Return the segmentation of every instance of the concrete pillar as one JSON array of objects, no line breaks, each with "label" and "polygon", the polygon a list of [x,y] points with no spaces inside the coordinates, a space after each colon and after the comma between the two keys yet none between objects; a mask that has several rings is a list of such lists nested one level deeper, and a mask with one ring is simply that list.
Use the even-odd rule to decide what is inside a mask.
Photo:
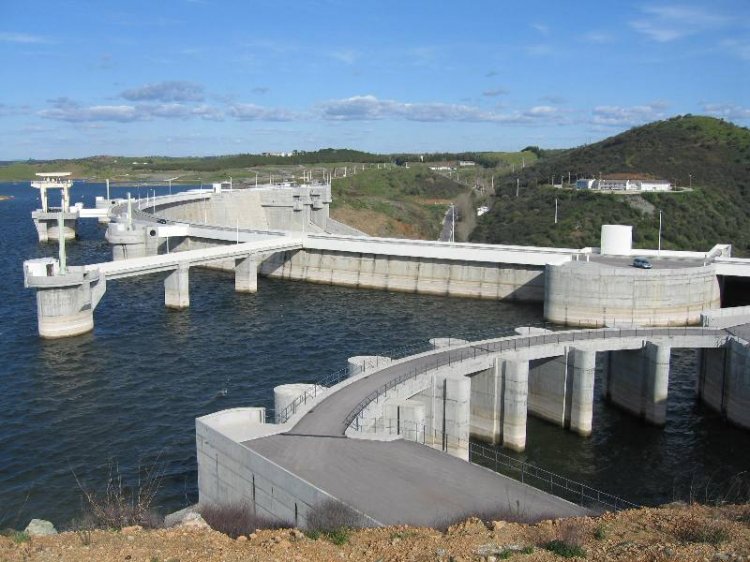
[{"label": "concrete pillar", "polygon": [[570,390],[568,380],[570,374],[568,367],[568,353],[560,356],[538,359],[529,361],[528,396],[528,413],[562,427],[566,425],[566,412],[569,412],[569,398]]},{"label": "concrete pillar", "polygon": [[153,225],[136,225],[132,228],[128,229],[126,223],[116,222],[112,222],[108,225],[105,237],[112,247],[112,255],[114,261],[125,259],[157,255],[160,241],[157,235],[157,226]]},{"label": "concrete pillar", "polygon": [[505,360],[503,364],[504,385],[503,414],[503,446],[516,451],[521,451],[525,450],[527,416],[529,365],[528,361],[521,361]]},{"label": "concrete pillar", "polygon": [[433,349],[441,349],[455,347],[470,343],[466,340],[457,338],[444,337],[442,338],[431,338],[429,342]]},{"label": "concrete pillar", "polygon": [[189,267],[186,265],[180,265],[177,269],[169,273],[164,281],[165,293],[165,304],[168,308],[181,309],[188,308],[190,303],[189,296]]},{"label": "concrete pillar", "polygon": [[728,380],[725,391],[726,397],[726,414],[729,421],[746,429],[750,429],[750,348],[733,339],[728,342],[727,348],[729,373],[725,376]]},{"label": "concrete pillar", "polygon": [[722,414],[726,414],[726,373],[729,369],[729,355],[726,347],[712,349],[698,349],[698,361],[697,394],[700,400],[712,409]]},{"label": "concrete pillar", "polygon": [[609,351],[607,383],[607,398],[623,409],[651,423],[663,425],[665,421],[669,373],[669,356],[671,350],[670,346],[645,342],[643,347],[638,350]]},{"label": "concrete pillar", "polygon": [[355,356],[348,358],[347,363],[348,373],[348,377],[353,377],[368,371],[380,368],[389,365],[392,361],[391,357],[381,356],[369,355],[371,356]]},{"label": "concrete pillar", "polygon": [[572,361],[572,383],[569,419],[570,429],[584,436],[589,436],[592,431],[592,426],[596,361],[596,352],[587,350],[571,349],[569,354]]},{"label": "concrete pillar", "polygon": [[25,287],[36,289],[38,326],[39,335],[44,338],[54,339],[79,335],[93,330],[94,324],[93,311],[106,290],[106,280],[96,271],[87,272],[84,267],[71,266],[64,272],[60,272],[58,260],[47,258],[24,261]]},{"label": "concrete pillar", "polygon": [[443,436],[443,449],[450,454],[468,461],[469,457],[470,413],[471,380],[465,376],[458,378],[448,378],[444,380],[443,395],[443,418],[442,422]]},{"label": "concrete pillar", "polygon": [[384,405],[384,426],[399,435],[404,439],[421,443],[425,442],[425,425],[426,421],[425,410],[425,404],[418,400],[408,399],[394,402],[389,402]]},{"label": "concrete pillar", "polygon": [[646,394],[643,407],[645,421],[657,425],[664,425],[666,421],[666,412],[669,377],[669,371],[671,348],[667,345],[657,345],[647,341],[644,350],[644,358],[646,370]]},{"label": "concrete pillar", "polygon": [[235,292],[253,293],[257,292],[257,284],[258,270],[257,259],[255,255],[250,255],[236,260],[235,265]]},{"label": "concrete pillar", "polygon": [[492,367],[471,377],[471,399],[470,403],[471,413],[471,435],[477,438],[495,445],[501,442],[501,426],[503,403],[503,387],[502,360],[496,358]]}]

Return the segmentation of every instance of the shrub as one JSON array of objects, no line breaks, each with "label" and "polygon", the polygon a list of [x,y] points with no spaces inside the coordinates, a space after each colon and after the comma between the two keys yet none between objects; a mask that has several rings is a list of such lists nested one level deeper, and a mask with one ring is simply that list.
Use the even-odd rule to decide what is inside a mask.
[{"label": "shrub", "polygon": [[140,469],[136,486],[130,487],[125,485],[117,464],[110,463],[107,481],[103,491],[99,492],[88,489],[82,484],[75,473],[73,474],[85,500],[84,519],[88,528],[120,529],[127,526],[138,525],[148,528],[157,528],[163,526],[163,519],[153,510],[153,502],[160,487],[164,472],[163,463],[155,462],[151,467],[144,470]]},{"label": "shrub", "polygon": [[544,548],[549,551],[566,558],[579,557],[585,557],[586,553],[584,549],[579,546],[569,544],[564,541],[556,539],[545,544]]},{"label": "shrub", "polygon": [[242,535],[248,535],[260,529],[280,529],[294,527],[291,523],[277,519],[257,515],[250,507],[244,504],[209,504],[200,507],[200,514],[206,522],[212,529],[225,534],[232,538],[236,538]]},{"label": "shrub", "polygon": [[327,500],[315,506],[308,514],[306,526],[308,530],[316,530],[324,533],[328,532],[332,532],[341,528],[355,528],[365,526],[365,521],[361,515],[353,509],[346,505],[335,500]]},{"label": "shrub", "polygon": [[705,543],[713,545],[717,545],[729,539],[729,532],[726,524],[720,521],[702,519],[692,516],[680,522],[676,527],[675,532],[675,537],[684,542],[695,543]]}]

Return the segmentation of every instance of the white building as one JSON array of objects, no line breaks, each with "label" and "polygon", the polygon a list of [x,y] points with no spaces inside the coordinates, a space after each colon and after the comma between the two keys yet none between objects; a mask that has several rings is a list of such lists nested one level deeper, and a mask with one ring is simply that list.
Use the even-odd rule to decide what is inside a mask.
[{"label": "white building", "polygon": [[582,189],[616,191],[660,192],[671,191],[672,187],[671,182],[665,180],[643,179],[633,179],[622,176],[609,176],[609,177],[597,179],[580,179],[576,181],[576,189]]}]

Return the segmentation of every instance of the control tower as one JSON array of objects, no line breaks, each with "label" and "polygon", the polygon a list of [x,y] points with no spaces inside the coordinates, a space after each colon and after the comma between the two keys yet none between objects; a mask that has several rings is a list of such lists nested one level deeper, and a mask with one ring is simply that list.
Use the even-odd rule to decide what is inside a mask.
[{"label": "control tower", "polygon": [[[78,208],[70,206],[70,190],[73,184],[69,172],[43,172],[35,174],[41,179],[30,182],[33,188],[39,189],[42,208],[32,212],[32,218],[35,224],[40,242],[46,242],[52,240],[60,240],[61,235],[66,239],[74,239],[76,235],[77,223],[79,212]],[[61,200],[59,208],[50,206],[48,198],[48,190],[61,190]],[[62,213],[62,223],[58,222]],[[59,225],[62,224],[62,233]]]}]

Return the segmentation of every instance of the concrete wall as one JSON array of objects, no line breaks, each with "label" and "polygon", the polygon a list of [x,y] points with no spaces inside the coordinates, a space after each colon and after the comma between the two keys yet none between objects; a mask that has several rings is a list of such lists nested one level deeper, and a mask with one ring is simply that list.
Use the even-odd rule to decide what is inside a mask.
[{"label": "concrete wall", "polygon": [[539,267],[531,266],[452,261],[421,258],[414,258],[315,250],[299,250],[274,254],[261,265],[261,273],[270,277],[353,287],[453,296],[541,302],[544,294],[544,271]]},{"label": "concrete wall", "polygon": [[[242,432],[262,431],[263,424],[251,420],[247,415],[248,408],[220,412],[196,419],[196,435],[199,499],[199,504],[246,504],[259,515],[282,520],[301,527],[306,527],[308,514],[316,506],[327,500],[335,499],[325,492],[241,444]],[[241,418],[242,426],[235,422],[233,418]],[[378,523],[370,519],[373,526]]]},{"label": "concrete wall", "polygon": [[276,186],[230,191],[212,194],[209,199],[194,201],[177,201],[165,204],[157,204],[155,214],[166,219],[184,222],[219,225],[227,227],[251,228],[262,230],[305,230],[321,232],[326,229],[329,214],[330,196],[330,186],[280,187]]},{"label": "concrete wall", "polygon": [[656,326],[690,325],[701,323],[701,312],[720,307],[719,285],[713,265],[692,268],[643,270],[627,267],[612,267],[594,263],[570,262],[560,266],[548,265],[546,269],[545,310],[545,319],[556,323],[584,327],[596,327],[617,325]]},{"label": "concrete wall", "polygon": [[712,350],[699,350],[699,358],[698,395],[704,403],[724,416],[731,422],[741,427],[750,429],[750,348],[743,342],[731,339],[723,348]]},{"label": "concrete wall", "polygon": [[565,355],[529,361],[529,376],[528,409],[530,414],[563,427],[566,421],[566,410],[569,411],[569,404],[566,398],[566,392],[570,387],[571,383],[568,379],[568,374],[572,375],[572,370],[568,369],[568,357],[567,352]]}]

